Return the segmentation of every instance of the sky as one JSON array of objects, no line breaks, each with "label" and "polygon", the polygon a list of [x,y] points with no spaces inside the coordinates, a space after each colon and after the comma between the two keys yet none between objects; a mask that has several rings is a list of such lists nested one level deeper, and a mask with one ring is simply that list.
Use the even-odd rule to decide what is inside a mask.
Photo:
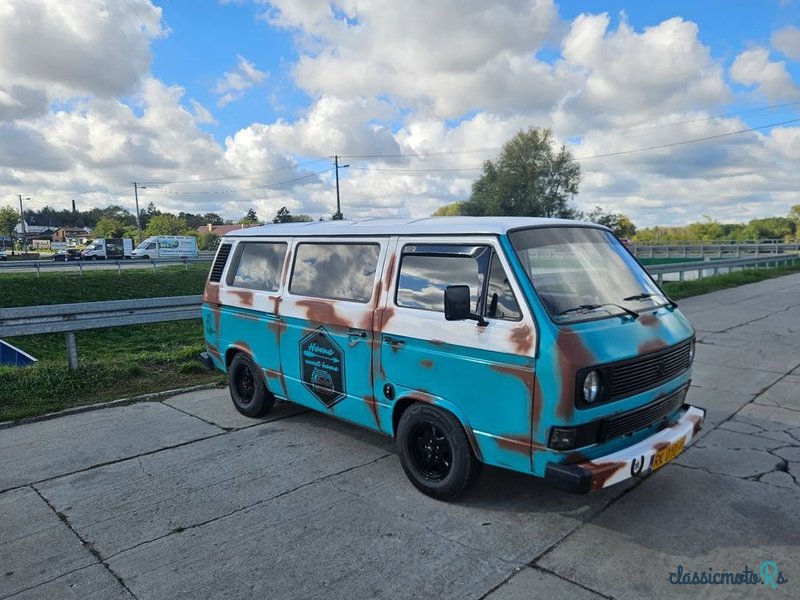
[{"label": "sky", "polygon": [[152,202],[162,211],[218,214],[238,220],[252,207],[267,221],[284,205],[294,214],[329,217],[337,207],[332,156],[340,156],[341,209],[346,218],[427,216],[444,204],[467,199],[485,160],[496,158],[505,142],[520,130],[547,126],[578,160],[583,176],[575,207],[626,213],[638,226],[679,225],[707,218],[733,223],[785,214],[800,201],[800,0],[627,2],[520,0],[333,0],[0,0],[0,204],[18,207],[21,194],[27,208],[119,205],[134,211],[133,181],[141,183],[140,207]]}]

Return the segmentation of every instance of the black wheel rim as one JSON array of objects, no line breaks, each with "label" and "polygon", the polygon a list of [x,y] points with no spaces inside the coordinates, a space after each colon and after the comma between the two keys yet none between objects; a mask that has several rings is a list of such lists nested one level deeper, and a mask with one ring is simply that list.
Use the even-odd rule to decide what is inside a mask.
[{"label": "black wheel rim", "polygon": [[247,364],[239,366],[236,372],[235,385],[237,398],[239,405],[248,405],[254,400],[256,385],[255,376],[251,367]]},{"label": "black wheel rim", "polygon": [[423,422],[415,425],[409,435],[411,457],[418,471],[427,479],[433,481],[441,481],[448,475],[452,466],[452,450],[450,444],[441,428],[431,422]]}]

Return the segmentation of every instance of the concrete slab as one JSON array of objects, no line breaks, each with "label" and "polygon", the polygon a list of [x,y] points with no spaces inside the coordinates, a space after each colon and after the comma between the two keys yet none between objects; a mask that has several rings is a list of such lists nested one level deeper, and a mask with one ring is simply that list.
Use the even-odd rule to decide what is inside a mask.
[{"label": "concrete slab", "polygon": [[787,353],[785,349],[777,348],[770,344],[752,340],[737,347],[725,346],[704,342],[696,344],[696,361],[707,364],[774,372],[782,375],[792,370],[798,364],[798,357],[793,353]]},{"label": "concrete slab", "polygon": [[693,384],[700,387],[755,396],[777,381],[783,374],[779,373],[711,364],[695,361],[692,370]]},{"label": "concrete slab", "polygon": [[106,558],[141,543],[235,512],[298,488],[325,477],[374,461],[393,451],[392,442],[384,436],[315,413],[234,432],[158,453],[120,462],[49,481],[37,486],[43,496],[68,517],[72,526]]},{"label": "concrete slab", "polygon": [[782,430],[794,427],[800,427],[800,411],[790,410],[775,406],[766,406],[758,404],[749,404],[737,413],[737,419],[756,424],[765,429]]},{"label": "concrete slab", "polygon": [[[677,466],[650,479],[572,535],[535,564],[570,580],[618,599],[701,598],[708,599],[752,598],[756,591],[772,598],[797,598],[797,590],[794,581],[800,561],[800,510],[795,491],[730,477],[709,474]],[[740,572],[746,565],[757,572],[762,561],[775,561],[789,581],[775,590],[762,586],[712,585],[672,585],[668,577],[680,566],[686,571]]]},{"label": "concrete slab", "polygon": [[[717,425],[729,418],[752,401],[756,394],[740,393],[742,392],[702,387],[693,384],[687,395],[687,402],[707,410],[705,425],[701,433],[705,434]],[[699,380],[704,382],[704,377],[700,374]],[[699,371],[703,371],[702,366]]]},{"label": "concrete slab", "polygon": [[0,491],[87,468],[96,465],[222,433],[220,429],[159,403],[144,403],[98,410],[0,430],[0,454],[3,458],[3,468],[0,472]]},{"label": "concrete slab", "polygon": [[228,388],[213,388],[215,389],[203,390],[177,395],[163,401],[163,403],[225,429],[238,429],[248,427],[302,413],[309,410],[289,402],[278,402],[270,413],[263,418],[257,419],[245,417],[235,410],[230,397]]},{"label": "concrete slab", "polygon": [[[0,599],[30,589],[99,561],[84,547],[78,537],[72,532],[31,488],[22,488],[0,494]],[[32,597],[41,598],[47,597],[37,593]]]},{"label": "concrete slab", "polygon": [[130,593],[124,588],[104,566],[97,564],[67,574],[48,582],[13,596],[13,600],[40,600],[47,599],[70,600],[134,600]]},{"label": "concrete slab", "polygon": [[506,578],[512,565],[432,533],[423,525],[387,512],[372,502],[339,489],[326,482],[318,482],[240,513],[142,545],[111,559],[109,564],[124,580],[139,600],[215,598],[296,598],[329,600],[333,598],[417,598],[458,599],[479,597]]},{"label": "concrete slab", "polygon": [[766,390],[753,401],[757,404],[772,405],[791,410],[800,411],[800,376],[794,375],[788,375]]},{"label": "concrete slab", "polygon": [[368,500],[380,507],[383,513],[400,516],[420,524],[438,535],[506,561],[525,565],[594,515],[628,487],[623,484],[591,495],[573,495],[552,489],[540,479],[499,469],[487,468],[471,491],[457,502],[444,503],[420,494],[406,478],[396,455],[385,460],[330,478],[331,485]]},{"label": "concrete slab", "polygon": [[607,597],[603,596],[541,569],[525,567],[503,585],[485,597],[485,600],[530,600],[534,598],[582,600],[600,600]]}]

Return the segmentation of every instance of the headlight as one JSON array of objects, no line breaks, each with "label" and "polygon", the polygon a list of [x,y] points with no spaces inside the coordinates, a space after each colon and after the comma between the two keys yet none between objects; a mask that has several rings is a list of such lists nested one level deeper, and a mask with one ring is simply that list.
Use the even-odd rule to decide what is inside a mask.
[{"label": "headlight", "polygon": [[585,377],[583,385],[583,394],[584,398],[587,403],[593,403],[599,398],[601,389],[601,379],[599,371],[595,370],[591,370]]},{"label": "headlight", "polygon": [[695,357],[695,343],[696,345],[695,339],[692,339],[690,345],[689,362],[690,366],[693,362]]}]

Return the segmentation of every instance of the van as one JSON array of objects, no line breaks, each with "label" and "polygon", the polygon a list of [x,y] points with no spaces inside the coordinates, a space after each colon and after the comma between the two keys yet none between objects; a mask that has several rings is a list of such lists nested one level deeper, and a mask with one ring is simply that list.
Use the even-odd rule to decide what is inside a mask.
[{"label": "van", "polygon": [[195,258],[198,256],[197,249],[197,241],[195,237],[191,236],[151,236],[142,241],[132,252],[132,257],[137,258],[151,259],[160,258]]},{"label": "van", "polygon": [[464,492],[485,464],[542,477],[557,488],[582,494],[654,472],[675,457],[693,440],[704,422],[705,410],[686,404],[695,345],[693,328],[671,300],[607,227],[558,219],[443,217],[279,224],[233,231],[222,238],[204,290],[202,313],[206,350],[201,356],[206,365],[227,373],[233,405],[250,418],[265,415],[277,400],[287,400],[394,437],[402,467],[413,484],[424,493],[445,500]]}]

